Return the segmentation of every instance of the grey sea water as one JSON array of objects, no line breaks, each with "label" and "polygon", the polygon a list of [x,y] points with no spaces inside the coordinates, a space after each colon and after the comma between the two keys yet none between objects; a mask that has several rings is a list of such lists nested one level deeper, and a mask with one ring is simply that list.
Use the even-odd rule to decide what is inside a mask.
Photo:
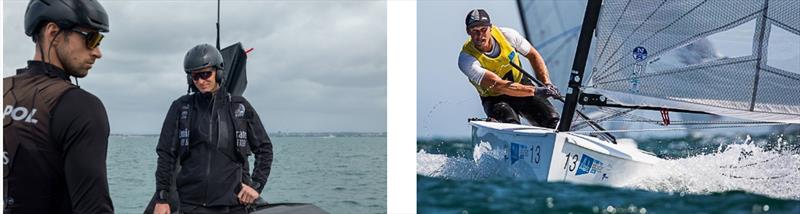
[{"label": "grey sea water", "polygon": [[474,159],[482,150],[476,149],[469,139],[418,139],[417,144],[417,211],[421,213],[642,213],[800,213],[800,133],[787,134],[767,134],[758,136],[742,135],[719,135],[696,137],[651,138],[638,140],[640,149],[652,152],[666,161],[652,168],[648,173],[627,186],[619,188],[590,185],[581,185],[563,182],[548,183],[517,177],[498,168],[476,164]]},{"label": "grey sea water", "polygon": [[[271,174],[262,195],[269,203],[293,202],[304,203],[312,203],[331,213],[386,213],[386,137],[277,137],[272,138],[274,157]],[[142,213],[155,191],[155,177],[157,136],[112,136],[109,140],[109,145],[107,162],[109,185],[116,213]]]}]

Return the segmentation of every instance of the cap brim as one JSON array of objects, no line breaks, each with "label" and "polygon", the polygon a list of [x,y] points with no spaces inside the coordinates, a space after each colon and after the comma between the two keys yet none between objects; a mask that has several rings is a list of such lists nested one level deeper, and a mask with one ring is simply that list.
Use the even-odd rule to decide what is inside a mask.
[{"label": "cap brim", "polygon": [[472,23],[466,27],[469,29],[469,28],[478,27],[487,26],[491,26],[491,23],[486,21],[480,21]]}]

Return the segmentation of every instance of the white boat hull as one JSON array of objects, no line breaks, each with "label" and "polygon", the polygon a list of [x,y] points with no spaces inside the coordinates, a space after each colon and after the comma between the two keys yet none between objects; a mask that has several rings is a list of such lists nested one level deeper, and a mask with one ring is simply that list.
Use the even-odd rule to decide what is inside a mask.
[{"label": "white boat hull", "polygon": [[472,142],[487,150],[488,157],[476,157],[477,162],[484,158],[495,158],[501,167],[506,167],[516,175],[536,180],[551,182],[563,181],[587,184],[599,184],[613,186],[623,186],[637,177],[643,170],[663,160],[637,149],[632,140],[626,139],[618,140],[618,145],[594,137],[572,133],[556,132],[552,129],[521,125],[479,121],[471,121],[472,131]]}]

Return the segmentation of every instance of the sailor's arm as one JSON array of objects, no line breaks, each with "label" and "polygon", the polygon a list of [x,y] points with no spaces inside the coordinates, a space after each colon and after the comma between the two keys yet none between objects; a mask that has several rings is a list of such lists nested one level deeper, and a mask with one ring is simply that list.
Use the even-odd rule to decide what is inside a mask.
[{"label": "sailor's arm", "polygon": [[517,31],[511,28],[500,28],[503,34],[511,44],[514,49],[524,55],[532,66],[534,71],[537,78],[545,84],[552,84],[549,78],[549,71],[545,63],[543,58],[536,48],[525,38]]},{"label": "sailor's arm", "polygon": [[549,72],[544,61],[542,57],[537,50],[533,47],[532,46],[530,50],[525,56],[533,67],[533,69],[537,78],[545,84],[552,84],[549,78]]},{"label": "sailor's arm", "polygon": [[483,68],[475,58],[467,53],[461,52],[459,56],[458,63],[459,69],[467,76],[470,81],[490,90],[511,96],[530,96],[534,95],[534,88],[531,86],[525,85],[502,79],[494,73]]},{"label": "sailor's arm", "polygon": [[515,83],[512,81],[504,80],[492,72],[484,72],[484,76],[481,81],[480,85],[485,88],[497,92],[510,96],[521,97],[531,96],[535,95],[535,88],[534,86],[519,84],[521,83]]},{"label": "sailor's arm", "polygon": [[251,149],[255,156],[254,168],[252,174],[252,183],[251,187],[259,193],[261,193],[268,179],[270,173],[273,160],[273,155],[272,144],[259,116],[250,104],[251,103],[244,101],[248,113],[252,115],[248,122],[248,142]]},{"label": "sailor's arm", "polygon": [[64,94],[59,103],[53,110],[51,129],[54,138],[63,143],[64,174],[73,213],[114,213],[108,187],[106,165],[109,131],[109,125],[106,111],[101,101],[93,95],[80,89],[72,89]]},{"label": "sailor's arm", "polygon": [[[163,123],[161,132],[156,149],[158,157],[157,162],[157,166],[155,174],[156,184],[156,194],[158,194],[162,191],[169,192],[175,169],[175,164],[177,159],[178,133],[177,127],[178,117],[178,111],[180,107],[180,103],[176,101],[170,106]],[[159,197],[156,197],[158,203],[167,203]]]}]

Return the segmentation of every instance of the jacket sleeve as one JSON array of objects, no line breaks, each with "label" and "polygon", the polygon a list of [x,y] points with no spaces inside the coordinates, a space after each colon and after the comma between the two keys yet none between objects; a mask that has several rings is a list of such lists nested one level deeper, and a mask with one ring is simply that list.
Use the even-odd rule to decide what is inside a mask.
[{"label": "jacket sleeve", "polygon": [[74,213],[113,213],[114,211],[108,188],[106,161],[107,159],[108,139],[110,130],[106,110],[100,100],[93,95],[81,89],[73,89],[68,91],[62,96],[59,104],[52,110],[53,114],[51,128],[54,138],[63,143],[64,176],[69,196]]},{"label": "jacket sleeve", "polygon": [[245,101],[246,109],[250,114],[252,114],[248,122],[248,142],[251,149],[255,156],[255,161],[252,176],[252,183],[251,187],[261,193],[268,179],[271,169],[273,158],[272,144],[264,127],[257,113],[249,102]]},{"label": "jacket sleeve", "polygon": [[156,193],[162,190],[169,191],[175,172],[175,165],[177,158],[178,133],[177,129],[178,117],[178,111],[180,107],[180,102],[176,100],[170,107],[163,122],[162,128],[156,149],[156,152],[158,156],[157,162],[157,166],[155,174],[156,180]]}]

